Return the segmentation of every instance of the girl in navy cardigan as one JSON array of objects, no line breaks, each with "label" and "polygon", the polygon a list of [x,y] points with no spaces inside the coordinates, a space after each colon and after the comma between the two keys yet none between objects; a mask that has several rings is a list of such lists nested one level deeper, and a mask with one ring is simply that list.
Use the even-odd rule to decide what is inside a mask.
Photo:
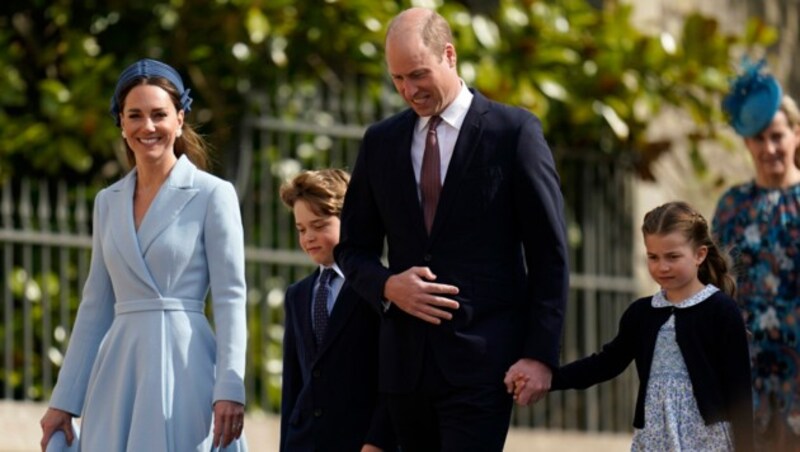
[{"label": "girl in navy cardigan", "polygon": [[[632,450],[683,450],[748,451],[753,449],[753,415],[747,335],[742,316],[732,297],[735,291],[735,282],[728,270],[727,262],[710,236],[707,221],[685,202],[673,202],[658,207],[645,215],[642,230],[646,248],[649,274],[662,288],[656,295],[640,299],[631,304],[621,318],[617,336],[599,352],[561,367],[554,375],[552,390],[583,389],[618,376],[635,360],[640,383],[635,413]],[[517,394],[525,382],[516,377],[514,390]]]}]

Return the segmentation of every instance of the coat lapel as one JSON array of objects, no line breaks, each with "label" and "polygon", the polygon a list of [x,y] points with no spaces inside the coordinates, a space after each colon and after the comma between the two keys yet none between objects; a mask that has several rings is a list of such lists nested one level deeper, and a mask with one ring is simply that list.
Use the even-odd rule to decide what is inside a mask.
[{"label": "coat lapel", "polygon": [[147,252],[150,246],[162,231],[174,221],[188,202],[198,193],[198,189],[192,187],[196,168],[184,154],[177,161],[164,184],[150,206],[138,230],[139,245],[144,256]]},{"label": "coat lapel", "polygon": [[482,131],[482,117],[488,106],[487,100],[478,92],[473,92],[474,96],[472,103],[462,124],[460,132],[455,145],[453,155],[449,164],[437,207],[432,228],[430,239],[434,239],[441,228],[458,194],[458,190],[465,171],[468,167],[474,153],[480,142]]},{"label": "coat lapel", "polygon": [[157,291],[154,281],[145,263],[136,232],[133,215],[133,200],[136,178],[136,170],[135,168],[120,181],[109,187],[109,195],[108,218],[103,220],[109,221],[111,230],[118,232],[112,234],[113,240],[121,258],[140,280]]}]

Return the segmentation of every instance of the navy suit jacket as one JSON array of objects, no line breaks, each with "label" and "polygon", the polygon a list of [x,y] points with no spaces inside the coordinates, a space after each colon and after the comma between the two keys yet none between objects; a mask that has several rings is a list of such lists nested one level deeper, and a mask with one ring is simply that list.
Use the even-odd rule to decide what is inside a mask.
[{"label": "navy suit jacket", "polygon": [[281,451],[301,452],[306,451],[359,451],[364,443],[369,443],[390,451],[394,439],[385,406],[379,401],[377,380],[378,339],[379,317],[372,308],[353,291],[346,281],[336,299],[325,336],[319,347],[315,344],[311,323],[313,286],[319,274],[318,270],[311,275],[288,288],[285,297],[285,319],[281,424]]},{"label": "navy suit jacket", "polygon": [[[336,260],[357,292],[380,310],[385,282],[389,276],[416,266],[429,266],[439,282],[458,286],[460,308],[453,312],[453,319],[434,326],[411,316],[392,305],[383,315],[381,330],[380,380],[383,391],[398,393],[412,392],[422,373],[422,358],[425,352],[431,353],[446,380],[452,384],[499,384],[507,368],[517,359],[528,356],[557,369],[568,283],[567,248],[562,194],[551,151],[542,135],[540,121],[530,112],[491,101],[476,92],[459,134],[446,175],[430,236],[426,233],[410,151],[417,115],[409,109],[371,126],[365,134],[344,203],[340,243],[335,250]],[[385,240],[388,246],[388,269],[380,261]]]}]

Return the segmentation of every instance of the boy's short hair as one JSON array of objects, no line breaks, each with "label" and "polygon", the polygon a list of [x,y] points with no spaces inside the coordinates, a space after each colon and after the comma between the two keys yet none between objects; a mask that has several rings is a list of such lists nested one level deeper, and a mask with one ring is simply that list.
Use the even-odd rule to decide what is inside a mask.
[{"label": "boy's short hair", "polygon": [[282,201],[289,209],[293,208],[295,203],[299,200],[305,201],[316,215],[340,217],[344,200],[344,196],[351,176],[346,171],[339,169],[324,169],[312,171],[304,171],[282,185],[280,189],[280,196]]}]

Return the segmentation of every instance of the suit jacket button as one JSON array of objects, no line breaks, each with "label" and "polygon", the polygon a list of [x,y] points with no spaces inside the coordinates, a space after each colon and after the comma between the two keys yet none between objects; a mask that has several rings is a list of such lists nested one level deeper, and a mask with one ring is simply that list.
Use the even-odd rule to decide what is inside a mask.
[{"label": "suit jacket button", "polygon": [[318,408],[314,409],[313,415],[316,417],[321,417],[322,415],[323,410],[321,408]]},{"label": "suit jacket button", "polygon": [[424,262],[431,262],[432,259],[432,255],[430,254],[426,254],[423,258]]},{"label": "suit jacket button", "polygon": [[313,377],[318,378],[319,378],[321,374],[320,370],[316,369],[312,372]]}]

